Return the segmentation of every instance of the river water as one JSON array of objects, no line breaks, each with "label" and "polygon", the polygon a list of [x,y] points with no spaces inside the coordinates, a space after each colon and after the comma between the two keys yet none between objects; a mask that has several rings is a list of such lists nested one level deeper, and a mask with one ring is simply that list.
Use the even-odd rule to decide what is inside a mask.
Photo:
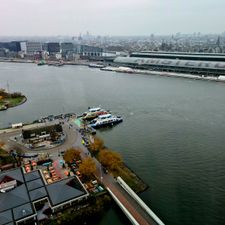
[{"label": "river water", "polygon": [[[124,122],[111,129],[107,129],[97,133],[104,139],[107,146],[121,153],[125,161],[150,187],[147,191],[141,194],[142,198],[166,225],[218,225],[225,224],[225,84],[221,83],[155,76],[128,74],[122,74],[111,72],[107,72],[80,66],[66,66],[62,67],[38,66],[31,64],[0,63],[0,87],[6,87],[8,81],[10,91],[20,91],[28,97],[27,103],[0,113],[0,127],[9,126],[12,122],[31,121],[46,115],[70,112],[81,112],[86,111],[88,106],[100,106],[124,117]],[[127,224],[120,217],[115,209],[110,209],[99,224]]]}]

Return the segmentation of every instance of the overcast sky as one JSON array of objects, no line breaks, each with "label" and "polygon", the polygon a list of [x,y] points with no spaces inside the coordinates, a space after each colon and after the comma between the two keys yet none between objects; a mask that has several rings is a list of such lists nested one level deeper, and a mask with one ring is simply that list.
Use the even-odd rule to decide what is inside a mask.
[{"label": "overcast sky", "polygon": [[220,33],[225,31],[225,0],[0,0],[0,36],[11,35],[77,35],[88,31],[92,34],[109,35],[150,35],[151,33],[160,34],[170,34],[178,32],[185,33],[201,32],[204,33]]}]

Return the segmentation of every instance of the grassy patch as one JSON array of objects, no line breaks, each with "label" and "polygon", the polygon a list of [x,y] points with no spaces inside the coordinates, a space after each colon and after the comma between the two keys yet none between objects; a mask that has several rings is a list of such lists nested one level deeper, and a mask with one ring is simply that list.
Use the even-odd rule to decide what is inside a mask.
[{"label": "grassy patch", "polygon": [[[6,104],[9,106],[7,107],[12,107],[16,106],[20,104],[24,101],[25,97],[23,96],[19,96],[21,97],[9,98],[4,99],[3,103],[2,104]],[[0,106],[1,108],[1,105]]]},{"label": "grassy patch", "polygon": [[113,171],[111,171],[112,173],[115,177],[120,176],[131,188],[131,189],[137,193],[139,193],[145,191],[148,187],[148,185],[144,183],[142,179],[141,179],[130,169],[125,165],[123,163],[123,165],[117,168],[117,170]]}]

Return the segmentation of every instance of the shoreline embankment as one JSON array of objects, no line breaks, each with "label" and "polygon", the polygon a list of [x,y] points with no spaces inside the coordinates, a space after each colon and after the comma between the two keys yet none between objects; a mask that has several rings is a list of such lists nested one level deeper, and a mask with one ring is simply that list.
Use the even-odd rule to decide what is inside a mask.
[{"label": "shoreline embankment", "polygon": [[[212,81],[216,82],[225,83],[225,77],[221,78],[220,79],[221,76],[216,77],[210,76],[203,76],[191,74],[170,72],[158,71],[148,70],[134,69],[127,67],[126,67],[106,66],[106,67],[99,69],[101,70],[114,72],[121,73],[137,74],[146,75],[159,76],[166,77],[181,78],[195,80]],[[0,62],[17,63],[32,63],[36,64],[36,61],[32,60],[22,59],[14,59],[0,58]],[[81,60],[76,62],[68,61],[64,61],[63,64],[64,65],[85,66],[90,66],[88,65],[94,61]],[[54,63],[58,63],[58,61],[49,61],[46,65]],[[98,62],[94,62],[95,63],[100,63]]]}]

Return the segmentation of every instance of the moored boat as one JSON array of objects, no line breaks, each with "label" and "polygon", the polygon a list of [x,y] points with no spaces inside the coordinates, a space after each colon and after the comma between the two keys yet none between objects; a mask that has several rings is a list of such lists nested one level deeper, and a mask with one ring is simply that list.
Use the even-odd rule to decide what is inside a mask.
[{"label": "moored boat", "polygon": [[102,115],[109,114],[109,111],[107,111],[99,107],[89,107],[88,110],[88,112],[83,113],[83,119],[86,120],[92,120]]},{"label": "moored boat", "polygon": [[114,116],[110,114],[106,114],[108,115],[103,115],[98,117],[98,118],[93,120],[89,125],[91,127],[95,128],[95,129],[109,126],[113,126],[117,124],[122,122],[123,120],[124,119],[120,116]]}]

